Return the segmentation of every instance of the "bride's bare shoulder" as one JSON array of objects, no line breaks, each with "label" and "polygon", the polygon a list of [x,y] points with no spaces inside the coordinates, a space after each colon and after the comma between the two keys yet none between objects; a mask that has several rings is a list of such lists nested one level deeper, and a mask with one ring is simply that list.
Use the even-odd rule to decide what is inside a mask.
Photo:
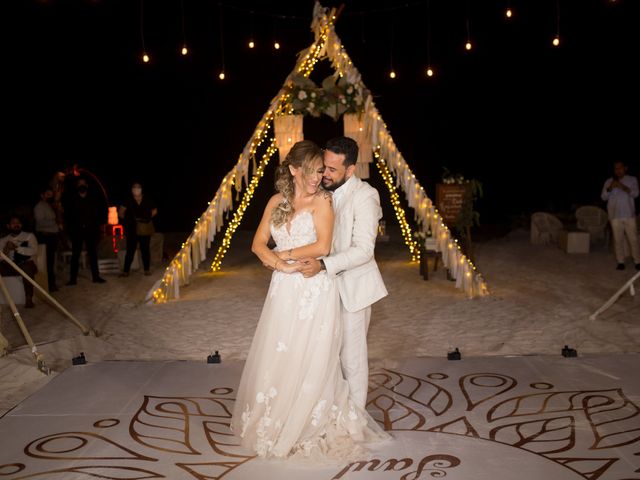
[{"label": "bride's bare shoulder", "polygon": [[268,202],[268,205],[276,205],[280,203],[284,200],[284,195],[283,197],[282,193],[278,192],[271,197]]},{"label": "bride's bare shoulder", "polygon": [[333,198],[333,193],[329,191],[324,190],[320,189],[317,193],[314,198],[314,204],[321,206],[332,206]]}]

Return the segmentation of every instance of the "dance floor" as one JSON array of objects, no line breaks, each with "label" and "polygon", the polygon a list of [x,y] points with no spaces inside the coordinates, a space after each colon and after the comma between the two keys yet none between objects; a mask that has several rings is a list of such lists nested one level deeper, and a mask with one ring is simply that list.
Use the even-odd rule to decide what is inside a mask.
[{"label": "dance floor", "polygon": [[178,361],[156,362],[107,362],[71,367],[0,419],[0,479],[147,479],[164,478],[173,480],[254,479],[424,479],[613,480],[640,479],[640,354],[570,358],[542,356],[464,358],[460,362],[428,357],[385,362],[371,371],[368,410],[392,434],[395,440],[372,447],[368,456],[360,462],[312,468],[279,461],[263,461],[237,445],[227,427],[243,363],[212,364]]}]

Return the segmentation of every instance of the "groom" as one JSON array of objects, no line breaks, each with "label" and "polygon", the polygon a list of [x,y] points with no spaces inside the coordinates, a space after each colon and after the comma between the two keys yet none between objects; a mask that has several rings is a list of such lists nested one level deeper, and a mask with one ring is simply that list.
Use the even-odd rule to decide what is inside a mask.
[{"label": "groom", "polygon": [[378,222],[382,215],[378,191],[354,175],[358,153],[358,145],[352,138],[338,137],[327,141],[324,153],[324,172],[322,182],[325,190],[333,191],[333,203],[335,218],[331,254],[323,259],[307,258],[299,259],[304,265],[301,271],[307,278],[325,269],[330,279],[335,277],[341,300],[343,329],[343,342],[341,354],[342,369],[349,385],[352,397],[358,406],[365,408],[368,389],[368,359],[366,338],[371,314],[371,305],[388,294],[374,258],[374,251],[378,229]]}]

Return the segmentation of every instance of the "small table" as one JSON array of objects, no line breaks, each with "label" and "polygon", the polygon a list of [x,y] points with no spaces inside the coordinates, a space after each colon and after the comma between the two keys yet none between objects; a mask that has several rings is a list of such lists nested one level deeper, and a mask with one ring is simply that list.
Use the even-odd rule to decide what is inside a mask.
[{"label": "small table", "polygon": [[590,233],[583,231],[575,231],[561,230],[559,236],[559,246],[567,253],[589,253],[590,249]]}]

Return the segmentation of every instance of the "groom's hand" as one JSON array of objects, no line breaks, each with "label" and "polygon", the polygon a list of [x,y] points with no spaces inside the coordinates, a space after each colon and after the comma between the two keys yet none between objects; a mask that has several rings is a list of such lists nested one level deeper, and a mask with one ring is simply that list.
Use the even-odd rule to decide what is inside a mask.
[{"label": "groom's hand", "polygon": [[298,260],[301,265],[300,271],[304,277],[310,277],[314,276],[321,271],[321,266],[320,261],[312,257],[305,257],[307,258],[302,258]]}]

